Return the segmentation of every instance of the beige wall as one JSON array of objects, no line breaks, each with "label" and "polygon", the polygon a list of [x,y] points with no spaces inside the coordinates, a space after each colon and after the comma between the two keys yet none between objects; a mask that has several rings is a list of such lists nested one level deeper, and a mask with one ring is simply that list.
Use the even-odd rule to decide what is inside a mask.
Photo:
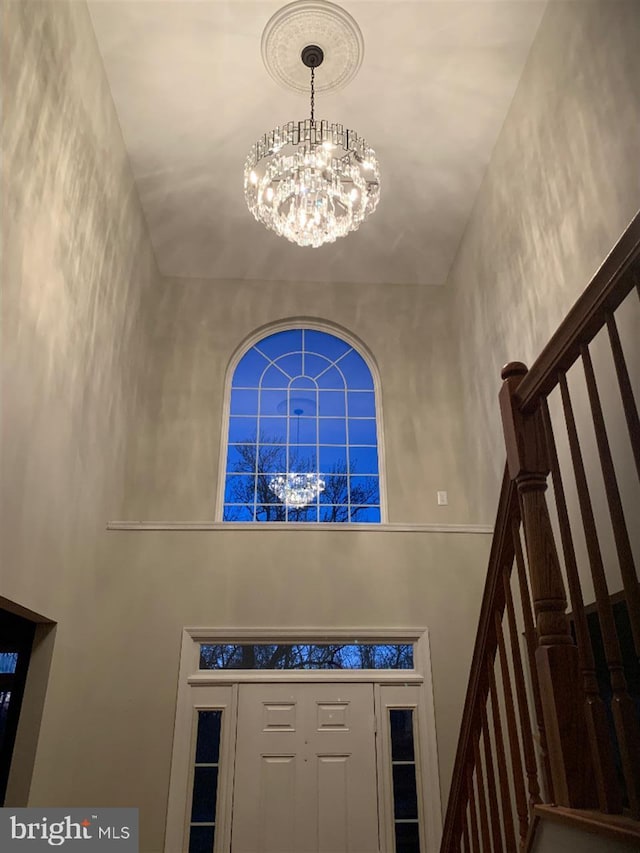
[{"label": "beige wall", "polygon": [[7,119],[3,122],[2,401],[2,594],[54,619],[74,600],[83,600],[77,577],[91,578],[98,530],[121,507],[127,427],[135,391],[134,366],[144,333],[140,313],[141,295],[155,279],[155,266],[119,129],[86,8],[80,3],[4,3],[4,99]]},{"label": "beige wall", "polygon": [[[474,208],[447,286],[453,290],[452,333],[457,343],[469,445],[469,489],[477,488],[478,520],[491,521],[504,463],[504,450],[496,400],[502,364],[516,359],[531,364],[593,275],[640,206],[640,91],[637,82],[640,78],[640,15],[637,0],[551,0],[545,13]],[[635,361],[640,360],[636,336]]]},{"label": "beige wall", "polygon": [[[66,720],[69,707],[79,707],[95,678],[84,644],[93,636],[89,625],[79,634],[78,619],[99,612],[100,566],[109,545],[104,529],[106,519],[121,510],[124,481],[125,448],[135,389],[134,366],[145,334],[140,312],[141,296],[156,278],[155,264],[86,8],[82,3],[7,2],[3,3],[2,246],[2,398],[0,595],[59,623],[41,735],[44,752],[37,754],[33,798],[41,804],[56,798],[57,779],[68,775],[63,744],[73,739]],[[92,770],[90,764],[75,780],[78,796]],[[43,756],[58,743],[54,764],[48,766]],[[18,771],[27,770],[25,757],[18,755]],[[24,790],[24,776],[11,790]]]}]

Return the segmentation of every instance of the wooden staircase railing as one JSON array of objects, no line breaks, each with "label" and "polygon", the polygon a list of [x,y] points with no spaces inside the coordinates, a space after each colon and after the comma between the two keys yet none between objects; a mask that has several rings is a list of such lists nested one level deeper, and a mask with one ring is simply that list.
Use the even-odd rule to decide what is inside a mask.
[{"label": "wooden staircase railing", "polygon": [[[640,844],[640,592],[637,569],[640,525],[640,422],[634,387],[640,380],[640,213],[634,220],[529,372],[520,362],[506,365],[499,397],[507,458],[440,853],[513,853],[529,849],[535,820],[553,806],[565,816],[583,816],[583,822]],[[594,606],[585,607],[585,598],[594,597]]]}]

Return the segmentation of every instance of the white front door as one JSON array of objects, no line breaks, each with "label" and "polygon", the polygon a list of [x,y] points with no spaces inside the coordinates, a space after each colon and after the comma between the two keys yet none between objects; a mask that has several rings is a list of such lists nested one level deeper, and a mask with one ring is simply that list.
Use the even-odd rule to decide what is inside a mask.
[{"label": "white front door", "polygon": [[298,684],[241,684],[239,690],[231,853],[379,853],[379,843],[373,684]]}]

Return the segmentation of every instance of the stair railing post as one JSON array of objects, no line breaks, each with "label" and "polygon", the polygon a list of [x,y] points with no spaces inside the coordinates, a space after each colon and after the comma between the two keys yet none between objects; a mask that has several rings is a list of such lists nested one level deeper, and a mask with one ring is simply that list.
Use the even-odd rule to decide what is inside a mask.
[{"label": "stair railing post", "polygon": [[514,393],[528,369],[521,362],[508,363],[502,372],[503,383],[499,395],[509,474],[517,486],[520,499],[537,633],[536,665],[555,801],[557,805],[573,808],[584,808],[593,804],[589,779],[591,775],[579,673],[578,650],[574,643],[566,610],[567,599],[545,496],[549,467],[540,406],[533,413],[521,413]]}]

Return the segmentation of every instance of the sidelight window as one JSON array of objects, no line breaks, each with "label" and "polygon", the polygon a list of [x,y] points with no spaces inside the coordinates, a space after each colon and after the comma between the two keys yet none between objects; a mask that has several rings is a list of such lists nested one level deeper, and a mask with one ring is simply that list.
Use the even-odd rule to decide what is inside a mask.
[{"label": "sidelight window", "polygon": [[197,721],[197,730],[192,790],[189,837],[189,853],[210,853],[214,848],[216,824],[220,754],[222,710],[199,710]]},{"label": "sidelight window", "polygon": [[418,794],[416,770],[416,760],[414,742],[413,709],[390,709],[389,714],[393,795],[395,849],[396,853],[420,853],[419,821],[418,810]]}]

